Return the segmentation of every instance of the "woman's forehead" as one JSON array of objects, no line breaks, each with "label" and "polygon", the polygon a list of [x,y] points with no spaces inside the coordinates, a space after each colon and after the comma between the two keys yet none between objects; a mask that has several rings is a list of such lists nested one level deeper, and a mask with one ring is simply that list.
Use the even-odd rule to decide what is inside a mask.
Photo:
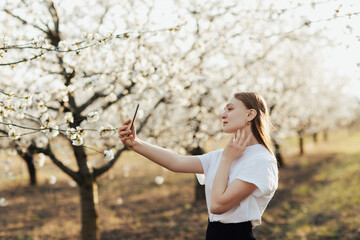
[{"label": "woman's forehead", "polygon": [[231,105],[240,107],[244,107],[245,106],[242,101],[234,97],[231,97],[226,104],[226,106]]}]

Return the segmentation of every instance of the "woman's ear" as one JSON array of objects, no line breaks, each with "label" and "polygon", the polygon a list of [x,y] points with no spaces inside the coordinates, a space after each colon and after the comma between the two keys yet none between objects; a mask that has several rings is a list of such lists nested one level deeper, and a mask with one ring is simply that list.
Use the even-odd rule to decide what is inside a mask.
[{"label": "woman's ear", "polygon": [[258,112],[254,109],[249,109],[248,112],[248,116],[247,120],[250,121],[251,121],[256,117],[257,113]]}]

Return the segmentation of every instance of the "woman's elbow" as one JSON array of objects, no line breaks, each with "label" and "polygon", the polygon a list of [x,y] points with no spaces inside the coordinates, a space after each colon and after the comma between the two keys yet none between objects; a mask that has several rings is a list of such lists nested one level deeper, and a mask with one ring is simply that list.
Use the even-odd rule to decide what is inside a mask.
[{"label": "woman's elbow", "polygon": [[216,204],[211,204],[210,207],[210,213],[220,215],[218,214],[222,214],[226,212],[226,209],[220,205]]}]

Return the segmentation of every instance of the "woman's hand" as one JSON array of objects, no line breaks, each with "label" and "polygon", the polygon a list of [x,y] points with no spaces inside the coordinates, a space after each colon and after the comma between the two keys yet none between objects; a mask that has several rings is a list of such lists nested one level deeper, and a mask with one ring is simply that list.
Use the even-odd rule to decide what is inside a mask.
[{"label": "woman's hand", "polygon": [[222,154],[222,158],[227,160],[232,161],[241,156],[249,142],[251,138],[252,133],[250,133],[246,138],[245,134],[245,130],[241,131],[238,129],[236,134],[233,134],[225,148]]},{"label": "woman's hand", "polygon": [[131,121],[130,119],[123,123],[123,124],[119,129],[118,134],[120,139],[123,143],[125,145],[130,148],[133,148],[135,144],[136,136],[136,129],[134,123],[131,130],[127,130],[128,127]]}]

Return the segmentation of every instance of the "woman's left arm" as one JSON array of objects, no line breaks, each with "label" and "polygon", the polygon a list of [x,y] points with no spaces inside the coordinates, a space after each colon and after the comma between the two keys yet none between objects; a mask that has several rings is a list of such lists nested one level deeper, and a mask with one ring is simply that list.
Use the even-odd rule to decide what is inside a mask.
[{"label": "woman's left arm", "polygon": [[232,161],[238,157],[240,157],[244,150],[250,140],[250,134],[245,140],[245,133],[243,132],[240,137],[240,133],[239,130],[237,136],[233,141],[233,136],[230,140],[224,150],[215,176],[212,188],[211,195],[210,212],[214,214],[221,214],[226,212],[232,208],[250,195],[250,194],[257,189],[256,185],[237,179],[232,182],[227,186]]}]

